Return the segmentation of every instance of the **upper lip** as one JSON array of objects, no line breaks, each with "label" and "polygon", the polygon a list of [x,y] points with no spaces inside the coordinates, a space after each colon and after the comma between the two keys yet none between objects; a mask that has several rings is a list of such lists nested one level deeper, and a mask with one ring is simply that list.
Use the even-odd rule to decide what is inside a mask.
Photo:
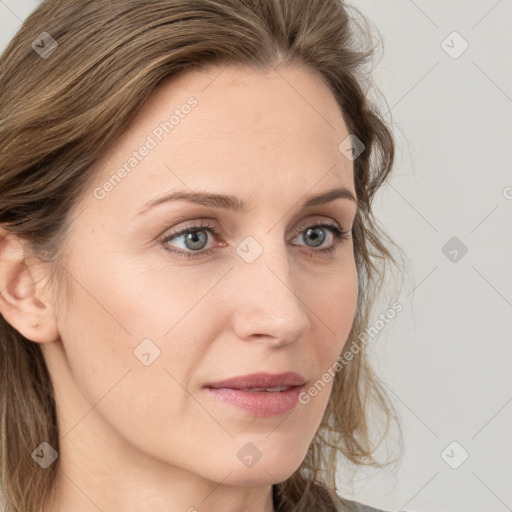
[{"label": "upper lip", "polygon": [[217,382],[206,384],[205,387],[214,388],[229,388],[233,389],[256,388],[270,388],[282,386],[301,386],[305,384],[305,379],[300,375],[294,372],[279,373],[281,374],[256,373],[240,376]]}]

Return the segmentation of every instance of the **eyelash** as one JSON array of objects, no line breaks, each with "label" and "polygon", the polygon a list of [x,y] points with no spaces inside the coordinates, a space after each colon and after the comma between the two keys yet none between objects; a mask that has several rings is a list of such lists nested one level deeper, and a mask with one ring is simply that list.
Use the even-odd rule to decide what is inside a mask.
[{"label": "eyelash", "polygon": [[[219,234],[215,225],[202,220],[200,225],[194,225],[181,230],[166,236],[160,241],[165,251],[171,253],[176,254],[181,257],[192,258],[208,255],[215,249],[212,248],[199,251],[185,251],[178,249],[171,249],[166,244],[171,240],[178,237],[200,231],[210,231],[215,236]],[[323,222],[319,222],[306,227],[300,234],[308,229],[322,227],[329,229],[334,237],[334,242],[332,246],[326,249],[322,249],[316,250],[312,249],[308,252],[311,255],[316,253],[320,253],[325,255],[336,250],[343,240],[351,240],[351,231],[340,229],[334,224]]]}]

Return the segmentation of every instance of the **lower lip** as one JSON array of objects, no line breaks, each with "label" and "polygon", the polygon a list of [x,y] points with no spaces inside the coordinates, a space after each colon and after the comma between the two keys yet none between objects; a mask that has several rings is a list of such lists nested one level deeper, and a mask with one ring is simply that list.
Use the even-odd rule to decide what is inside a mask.
[{"label": "lower lip", "polygon": [[270,417],[282,414],[291,410],[297,405],[299,396],[305,386],[296,386],[286,391],[274,392],[252,392],[229,388],[204,388],[217,399],[247,412],[256,417]]}]

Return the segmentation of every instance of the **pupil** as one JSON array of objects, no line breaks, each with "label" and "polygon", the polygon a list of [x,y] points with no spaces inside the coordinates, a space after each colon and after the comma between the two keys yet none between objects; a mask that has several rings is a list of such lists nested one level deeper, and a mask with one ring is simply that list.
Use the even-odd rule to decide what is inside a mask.
[{"label": "pupil", "polygon": [[[189,233],[186,238],[186,242],[188,246],[188,242],[192,242],[193,246],[187,248],[191,249],[202,249],[201,242],[205,243],[206,239],[206,236],[204,235],[204,231],[198,231],[190,233]],[[193,245],[198,243],[199,240],[199,246],[194,246],[196,245]],[[198,235],[202,234],[202,236]]]},{"label": "pupil", "polygon": [[[322,244],[325,238],[325,234],[323,230],[322,229],[317,227],[318,228],[309,228],[306,233],[306,236],[310,236],[313,232],[313,246],[318,246]],[[320,234],[318,237],[318,233],[320,229]]]}]

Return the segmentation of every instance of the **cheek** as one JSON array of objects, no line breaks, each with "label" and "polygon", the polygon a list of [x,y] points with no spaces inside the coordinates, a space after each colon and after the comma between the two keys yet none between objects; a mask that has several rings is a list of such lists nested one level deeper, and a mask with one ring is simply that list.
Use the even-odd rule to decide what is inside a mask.
[{"label": "cheek", "polygon": [[[201,326],[211,326],[203,307],[193,307],[204,293],[199,290],[187,298],[169,290],[165,283],[146,288],[144,281],[110,280],[108,287],[91,275],[87,280],[83,275],[82,286],[73,287],[74,299],[72,305],[62,313],[65,319],[61,332],[66,356],[65,363],[71,379],[70,385],[76,388],[75,401],[66,403],[70,427],[79,421],[83,429],[93,428],[93,421],[98,421],[112,429],[141,450],[155,457],[179,461],[180,465],[186,465],[186,460],[197,458],[193,444],[183,447],[184,440],[190,437],[202,439],[206,427],[213,431],[219,427],[184,390],[206,348],[200,342],[211,338]],[[205,281],[204,286],[212,286]]]},{"label": "cheek", "polygon": [[324,366],[332,364],[343,348],[346,342],[354,321],[356,311],[358,294],[358,279],[357,270],[354,263],[347,266],[340,272],[325,280],[322,287],[317,288],[317,293],[309,294],[310,300],[307,306],[311,308],[313,316],[317,318],[317,323],[321,324],[328,335],[322,336],[318,345],[318,353]]},{"label": "cheek", "polygon": [[123,392],[137,402],[137,410],[140,417],[160,421],[155,412],[163,409],[179,414],[187,399],[180,385],[187,386],[195,368],[208,350],[209,340],[214,339],[221,321],[214,307],[206,307],[209,303],[207,293],[223,274],[223,269],[204,275],[181,277],[175,273],[160,273],[118,261],[110,263],[106,254],[97,264],[91,263],[86,267],[73,266],[72,303],[62,305],[59,326],[66,354],[66,363],[77,386],[91,404],[101,399],[107,391],[120,399],[110,410],[105,409],[107,416],[118,412],[120,418],[125,414]]}]

